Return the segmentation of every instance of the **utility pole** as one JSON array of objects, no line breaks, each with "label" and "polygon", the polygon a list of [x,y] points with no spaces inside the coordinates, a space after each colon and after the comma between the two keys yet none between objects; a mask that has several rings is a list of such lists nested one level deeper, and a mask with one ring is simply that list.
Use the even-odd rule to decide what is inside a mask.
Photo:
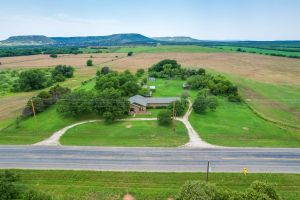
[{"label": "utility pole", "polygon": [[207,165],[207,169],[206,180],[207,184],[208,183],[209,177],[209,171],[210,165],[210,161],[208,161]]},{"label": "utility pole", "polygon": [[37,130],[38,128],[38,123],[37,119],[34,105],[32,100],[31,98],[32,110],[34,115],[36,127]]},{"label": "utility pole", "polygon": [[173,131],[175,134],[176,129],[175,131],[175,113],[176,115],[175,111],[175,107],[176,103],[174,100],[173,105],[173,115],[172,120],[173,124],[172,122],[173,126]]}]

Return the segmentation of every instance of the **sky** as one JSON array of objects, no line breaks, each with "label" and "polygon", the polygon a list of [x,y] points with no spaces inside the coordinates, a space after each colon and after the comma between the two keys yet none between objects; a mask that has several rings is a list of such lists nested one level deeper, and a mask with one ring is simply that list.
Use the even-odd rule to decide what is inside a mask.
[{"label": "sky", "polygon": [[203,40],[300,40],[300,11],[300,0],[146,0],[35,0],[0,0],[0,40],[16,35],[33,35],[60,36],[83,36],[106,35],[118,33],[139,33],[149,37],[162,36],[188,36]]}]

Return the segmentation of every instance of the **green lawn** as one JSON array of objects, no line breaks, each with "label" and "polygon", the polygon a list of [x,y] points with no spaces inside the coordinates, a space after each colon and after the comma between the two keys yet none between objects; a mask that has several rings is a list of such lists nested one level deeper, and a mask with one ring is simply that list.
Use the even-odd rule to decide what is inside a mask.
[{"label": "green lawn", "polygon": [[[171,197],[175,197],[178,191],[185,181],[190,180],[205,180],[205,173],[147,173],[125,172],[106,172],[84,171],[62,171],[50,170],[46,171],[36,170],[11,170],[19,175],[21,180],[19,184],[28,188],[34,188],[54,196],[56,200],[60,199],[67,200],[97,199],[106,200],[120,200],[127,192],[133,195],[136,199],[151,200],[162,200]],[[211,173],[209,177],[211,183],[213,183],[222,188],[238,191],[244,191],[254,180],[266,181],[275,184],[275,187],[284,200],[296,200],[300,199],[300,174],[249,174],[245,177],[242,173]]]},{"label": "green lawn", "polygon": [[[230,146],[253,146],[262,147],[266,146],[273,147],[300,147],[300,131],[288,130],[283,129],[274,124],[264,120],[256,115],[246,104],[230,103],[224,98],[219,98],[220,104],[215,112],[208,112],[204,115],[200,115],[193,113],[190,118],[190,122],[203,139],[210,143],[219,145]],[[156,91],[153,96],[180,96],[183,91],[182,84],[185,82],[181,80],[173,80],[157,79],[156,81],[150,82],[147,85],[156,85]],[[251,85],[253,82],[249,82],[252,88],[261,88],[263,94],[268,94],[268,98],[273,99],[277,95],[278,98],[282,94],[283,101],[289,98],[296,98],[300,95],[294,90],[288,90],[288,87],[276,89],[278,88],[274,85],[272,89],[267,85],[258,83]],[[193,101],[197,93],[196,91],[188,91]],[[259,102],[259,106],[266,109],[269,104]],[[283,112],[282,116],[288,116],[292,114],[288,112]],[[290,101],[291,105],[296,106],[297,101]],[[271,109],[269,110],[275,112],[277,109]]]},{"label": "green lawn", "polygon": [[190,121],[192,125],[204,140],[210,143],[225,146],[250,147],[300,147],[300,131],[282,129],[272,123],[266,121],[256,115],[243,103],[231,103],[226,100],[221,99],[216,111],[209,111],[204,114],[197,114],[193,112],[190,117]]},{"label": "green lawn", "polygon": [[173,52],[177,52],[196,53],[206,53],[225,52],[231,52],[231,50],[223,49],[219,49],[211,47],[198,46],[194,45],[169,45],[164,45],[160,46],[145,46],[125,47],[121,47],[114,52],[121,53],[126,53],[131,51],[135,53],[154,53]]},{"label": "green lawn", "polygon": [[171,126],[167,127],[161,126],[158,125],[156,120],[154,121],[126,121],[110,123],[101,122],[97,122],[89,123],[77,126],[67,131],[62,137],[60,142],[64,145],[87,146],[113,146],[136,147],[174,147],[183,145],[188,142],[188,138],[187,131],[184,125],[180,122],[176,122],[176,132],[174,133]]},{"label": "green lawn", "polygon": [[253,108],[261,113],[267,117],[276,121],[279,121],[292,126],[300,127],[300,101],[299,103],[300,95],[300,85],[285,85],[265,83],[259,82],[238,77],[234,77],[233,79],[240,87],[241,94],[247,99],[251,101],[247,101]]},{"label": "green lawn", "polygon": [[[157,79],[154,81],[148,81],[147,85],[148,84],[150,86],[156,86],[156,90],[153,94],[154,97],[180,97],[184,91],[184,90],[182,87],[183,83],[187,82],[186,81],[177,79],[175,80],[161,79]],[[187,92],[189,93],[192,98],[194,98],[195,97],[197,93],[196,91],[188,90]]]},{"label": "green lawn", "polygon": [[40,128],[36,129],[34,118],[32,117],[26,119],[20,123],[20,127],[16,127],[15,123],[13,123],[8,127],[0,130],[0,144],[33,144],[43,140],[52,135],[55,131],[59,130],[64,127],[79,121],[93,118],[97,118],[94,116],[89,116],[78,118],[67,118],[59,115],[56,111],[56,107],[54,106],[44,112],[37,115],[38,123],[39,127]]}]

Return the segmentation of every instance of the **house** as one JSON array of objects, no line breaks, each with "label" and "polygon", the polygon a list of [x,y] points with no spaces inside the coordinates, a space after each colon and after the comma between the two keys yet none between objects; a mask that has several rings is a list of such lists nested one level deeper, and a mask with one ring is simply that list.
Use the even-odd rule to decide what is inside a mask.
[{"label": "house", "polygon": [[136,95],[134,96],[129,98],[130,106],[130,113],[135,114],[140,114],[145,113],[147,112],[147,108],[151,108],[166,107],[170,104],[178,100],[180,100],[180,98],[176,97],[156,98],[158,97],[144,97],[140,95]]}]

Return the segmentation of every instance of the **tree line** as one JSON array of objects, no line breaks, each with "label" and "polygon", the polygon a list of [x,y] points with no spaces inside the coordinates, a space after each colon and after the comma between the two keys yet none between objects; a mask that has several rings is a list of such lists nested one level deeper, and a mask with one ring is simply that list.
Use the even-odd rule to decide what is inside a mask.
[{"label": "tree line", "polygon": [[140,90],[140,85],[138,84],[138,80],[136,76],[130,72],[126,71],[122,73],[111,71],[108,67],[104,67],[99,71],[97,73],[96,81],[95,90],[91,91],[80,90],[76,90],[71,93],[66,95],[58,102],[58,106],[57,111],[62,114],[68,116],[76,116],[92,114],[102,117],[107,121],[112,121],[123,117],[128,114],[130,108],[130,104],[127,97],[137,94]]},{"label": "tree line", "polygon": [[159,62],[148,69],[149,75],[150,77],[154,77],[170,79],[177,79],[186,80],[185,88],[198,91],[198,95],[193,104],[194,111],[198,113],[204,113],[207,109],[214,110],[218,107],[218,100],[217,96],[226,97],[229,101],[234,102],[241,102],[242,100],[238,92],[238,87],[235,85],[225,77],[221,75],[214,75],[207,73],[205,69],[190,69],[182,68],[180,64],[175,60],[171,60],[167,59]]},{"label": "tree line", "polygon": [[29,91],[42,89],[50,86],[54,84],[54,83],[61,82],[65,81],[65,79],[73,77],[74,72],[74,68],[70,66],[63,65],[59,65],[54,68],[54,69],[49,71],[51,73],[47,73],[49,70],[47,71],[39,69],[35,69],[22,71],[18,75],[18,79],[14,82],[12,91],[15,92],[19,92],[23,91],[27,92]]},{"label": "tree line", "polygon": [[1,47],[0,50],[0,57],[4,57],[23,56],[31,55],[48,54],[79,54],[84,52],[80,51],[78,47],[43,47],[31,46],[27,46],[25,47]]}]

